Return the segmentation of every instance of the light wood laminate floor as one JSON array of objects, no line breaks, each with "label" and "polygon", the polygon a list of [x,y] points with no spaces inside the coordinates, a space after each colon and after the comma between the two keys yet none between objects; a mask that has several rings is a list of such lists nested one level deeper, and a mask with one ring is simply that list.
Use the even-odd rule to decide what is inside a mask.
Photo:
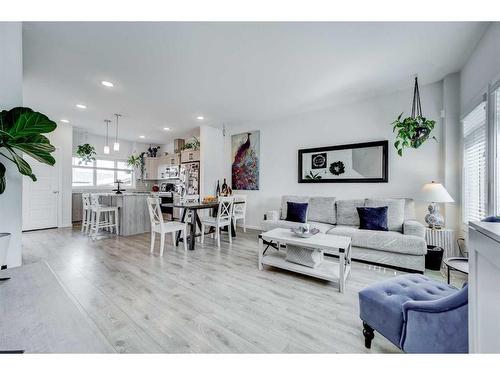
[{"label": "light wood laminate floor", "polygon": [[361,323],[358,317],[358,290],[376,281],[386,279],[399,273],[392,270],[355,263],[347,283],[345,294],[340,294],[334,284],[267,267],[262,272],[257,269],[258,232],[239,233],[231,246],[223,236],[221,249],[216,248],[213,238],[207,237],[204,245],[197,243],[195,251],[184,252],[182,245],[174,249],[168,235],[164,256],[158,254],[159,243],[157,239],[155,255],[149,252],[150,241],[149,234],[93,240],[81,234],[78,227],[23,233],[23,260],[25,264],[41,261],[47,262],[65,288],[110,344],[117,352],[140,353],[385,353],[399,352],[396,347],[377,333],[371,350],[364,349]]}]

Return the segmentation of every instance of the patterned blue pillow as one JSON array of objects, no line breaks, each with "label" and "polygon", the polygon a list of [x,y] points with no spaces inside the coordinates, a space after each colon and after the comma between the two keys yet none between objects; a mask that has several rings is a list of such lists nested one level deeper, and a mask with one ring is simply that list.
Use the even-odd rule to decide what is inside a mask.
[{"label": "patterned blue pillow", "polygon": [[388,205],[383,207],[357,207],[358,214],[360,219],[360,225],[359,229],[363,229],[381,231],[388,231],[387,217]]},{"label": "patterned blue pillow", "polygon": [[307,215],[308,203],[287,202],[287,213],[286,220],[289,221],[301,223],[305,223],[307,218]]}]

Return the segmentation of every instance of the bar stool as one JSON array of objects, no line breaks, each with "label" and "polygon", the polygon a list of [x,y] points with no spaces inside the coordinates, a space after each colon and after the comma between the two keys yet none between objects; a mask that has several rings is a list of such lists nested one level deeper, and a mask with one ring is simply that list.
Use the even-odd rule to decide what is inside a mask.
[{"label": "bar stool", "polygon": [[91,210],[91,224],[90,232],[93,238],[97,240],[97,235],[100,229],[109,229],[111,233],[114,229],[115,234],[118,234],[119,229],[118,218],[118,207],[114,206],[107,206],[100,204],[99,199],[99,194],[90,194]]},{"label": "bar stool", "polygon": [[82,217],[81,232],[85,232],[87,235],[90,229],[91,215],[91,211],[90,194],[88,193],[83,193],[82,196]]}]

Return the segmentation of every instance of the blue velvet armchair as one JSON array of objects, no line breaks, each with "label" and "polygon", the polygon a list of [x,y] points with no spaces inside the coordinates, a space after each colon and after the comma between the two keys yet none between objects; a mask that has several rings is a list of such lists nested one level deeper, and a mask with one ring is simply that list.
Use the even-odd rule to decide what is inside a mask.
[{"label": "blue velvet armchair", "polygon": [[363,332],[365,339],[365,347],[370,348],[374,336],[376,330],[406,353],[468,353],[468,286],[460,289],[428,278],[422,275],[413,274],[396,277],[392,279],[374,284],[359,292],[360,312],[360,317],[363,322]]}]

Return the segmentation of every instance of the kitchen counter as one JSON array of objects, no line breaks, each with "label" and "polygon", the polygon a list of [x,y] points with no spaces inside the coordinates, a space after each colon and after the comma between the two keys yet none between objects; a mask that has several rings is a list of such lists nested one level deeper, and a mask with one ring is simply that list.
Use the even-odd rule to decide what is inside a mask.
[{"label": "kitchen counter", "polygon": [[[114,192],[95,192],[89,191],[89,193],[99,194],[101,203],[119,208],[119,234],[125,236],[133,235],[143,233],[150,232],[150,220],[147,206],[146,197],[154,193],[151,192],[139,191],[123,192],[121,195]],[[82,192],[73,192],[72,198],[73,202],[73,207],[72,222],[80,222],[82,219]],[[155,192],[161,197],[172,197],[173,192]]]}]

